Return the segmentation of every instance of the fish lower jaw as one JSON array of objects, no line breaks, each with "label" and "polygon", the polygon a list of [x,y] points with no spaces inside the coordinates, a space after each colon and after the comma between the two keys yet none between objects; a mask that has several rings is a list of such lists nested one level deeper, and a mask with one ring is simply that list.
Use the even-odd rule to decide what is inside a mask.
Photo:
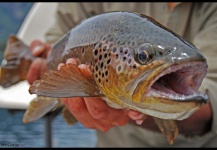
[{"label": "fish lower jaw", "polygon": [[151,88],[148,93],[147,93],[145,97],[153,97],[166,99],[171,100],[180,101],[184,101],[199,100],[204,101],[204,103],[206,103],[208,98],[208,96],[207,95],[202,93],[198,91],[195,91],[193,94],[187,95],[175,93],[167,93],[155,90],[156,89]]}]

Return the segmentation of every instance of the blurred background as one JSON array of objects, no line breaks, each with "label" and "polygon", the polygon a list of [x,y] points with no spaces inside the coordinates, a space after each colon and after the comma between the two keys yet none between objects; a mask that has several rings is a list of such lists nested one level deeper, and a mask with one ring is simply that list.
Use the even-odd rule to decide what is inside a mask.
[{"label": "blurred background", "polygon": [[[32,123],[26,124],[22,124],[22,118],[25,110],[19,109],[9,109],[6,107],[1,106],[0,102],[0,148],[5,147],[10,147],[3,144],[6,144],[16,145],[11,147],[46,147],[45,132],[46,134],[46,121],[44,117]],[[79,123],[72,126],[67,125],[67,123],[63,119],[60,113],[52,121],[51,127],[52,135],[52,147],[95,147],[96,143],[96,138],[94,130],[88,129]],[[2,61],[2,57],[3,53],[7,39],[10,34],[17,34],[20,28],[28,13],[31,9],[35,3],[20,2],[16,3],[11,3],[1,2],[0,5],[0,61]],[[0,99],[1,102],[1,96]]]}]

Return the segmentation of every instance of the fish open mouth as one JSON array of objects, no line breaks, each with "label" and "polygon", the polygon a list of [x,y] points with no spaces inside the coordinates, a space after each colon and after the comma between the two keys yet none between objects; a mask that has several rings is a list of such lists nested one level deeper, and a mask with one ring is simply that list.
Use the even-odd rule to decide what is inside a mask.
[{"label": "fish open mouth", "polygon": [[163,72],[158,75],[151,83],[148,89],[149,89],[147,95],[146,93],[146,97],[152,96],[159,97],[166,99],[185,101],[198,100],[203,102],[206,103],[208,102],[208,98],[207,95],[200,93],[198,90],[202,82],[202,81],[206,74],[207,70],[207,65],[203,62],[187,62],[189,63],[185,63],[177,65],[173,65],[168,68]]}]

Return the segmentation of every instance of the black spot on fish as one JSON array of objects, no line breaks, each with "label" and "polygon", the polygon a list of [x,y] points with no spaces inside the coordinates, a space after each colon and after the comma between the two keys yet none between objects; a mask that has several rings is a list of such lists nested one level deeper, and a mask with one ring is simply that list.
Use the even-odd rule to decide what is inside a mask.
[{"label": "black spot on fish", "polygon": [[115,39],[112,38],[110,38],[110,42],[111,42]]},{"label": "black spot on fish", "polygon": [[118,66],[118,71],[121,71],[121,66]]},{"label": "black spot on fish", "polygon": [[107,62],[108,65],[111,61],[111,59],[108,59]]},{"label": "black spot on fish", "polygon": [[101,62],[100,67],[103,68],[103,64],[104,66],[103,62]]},{"label": "black spot on fish", "polygon": [[102,55],[100,53],[99,58],[99,60],[102,60]]},{"label": "black spot on fish", "polygon": [[113,49],[114,54],[117,50],[117,48],[115,46]]},{"label": "black spot on fish", "polygon": [[124,52],[123,51],[123,47],[121,46],[119,50],[120,53]]},{"label": "black spot on fish", "polygon": [[102,43],[101,44],[100,42],[99,47],[102,47]]},{"label": "black spot on fish", "polygon": [[125,56],[128,52],[128,49],[126,49],[124,53],[125,53]]},{"label": "black spot on fish", "polygon": [[109,47],[111,48],[113,45],[113,43],[110,43]]},{"label": "black spot on fish", "polygon": [[129,65],[132,61],[130,58],[128,61],[128,63]]},{"label": "black spot on fish", "polygon": [[125,61],[126,59],[125,55],[122,60]]},{"label": "black spot on fish", "polygon": [[95,49],[94,54],[96,57],[98,54],[98,49]]},{"label": "black spot on fish", "polygon": [[108,75],[108,71],[106,69],[105,74],[107,77]]},{"label": "black spot on fish", "polygon": [[103,51],[106,51],[107,50],[107,46],[104,46],[103,49]]},{"label": "black spot on fish", "polygon": [[116,53],[116,59],[120,58],[119,57],[118,53],[117,55]]},{"label": "black spot on fish", "polygon": [[104,58],[107,58],[107,53],[105,53],[104,56]]},{"label": "black spot on fish", "polygon": [[95,69],[97,72],[98,70],[98,66],[96,64]]}]

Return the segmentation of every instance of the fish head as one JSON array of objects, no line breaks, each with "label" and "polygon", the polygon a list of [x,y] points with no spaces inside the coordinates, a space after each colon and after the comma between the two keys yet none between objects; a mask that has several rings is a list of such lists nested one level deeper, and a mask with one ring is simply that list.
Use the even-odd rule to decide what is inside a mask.
[{"label": "fish head", "polygon": [[[185,40],[177,34],[154,21],[149,21],[150,25],[141,25],[141,29],[147,27],[145,31],[145,39],[140,36],[144,32],[134,32],[134,39],[136,44],[132,45],[133,41],[122,33],[121,38],[117,38],[117,33],[109,34],[99,45],[93,52],[95,57],[94,71],[93,75],[98,86],[102,93],[112,101],[122,106],[142,112],[159,118],[166,119],[182,120],[188,117],[209,101],[207,95],[200,93],[198,90],[207,72],[208,67],[205,57],[200,52],[192,43]],[[110,39],[113,35],[113,39],[119,39],[112,43]]]}]

